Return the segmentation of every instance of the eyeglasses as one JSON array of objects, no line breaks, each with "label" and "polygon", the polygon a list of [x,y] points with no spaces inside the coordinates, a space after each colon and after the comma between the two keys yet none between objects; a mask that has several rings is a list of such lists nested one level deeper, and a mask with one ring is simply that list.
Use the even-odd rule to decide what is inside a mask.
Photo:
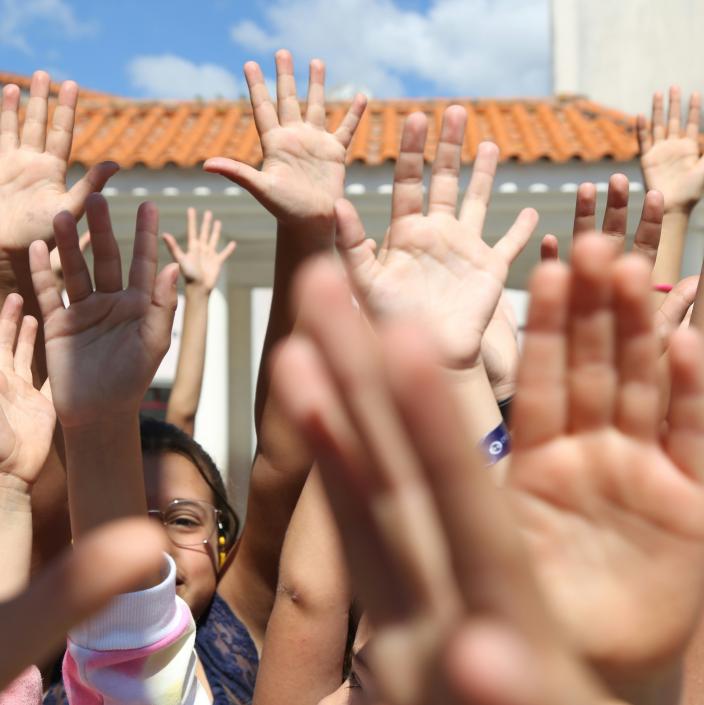
[{"label": "eyeglasses", "polygon": [[160,521],[164,526],[171,542],[177,546],[186,548],[209,543],[219,524],[220,510],[207,502],[201,500],[173,499],[164,510],[148,510],[149,516]]}]

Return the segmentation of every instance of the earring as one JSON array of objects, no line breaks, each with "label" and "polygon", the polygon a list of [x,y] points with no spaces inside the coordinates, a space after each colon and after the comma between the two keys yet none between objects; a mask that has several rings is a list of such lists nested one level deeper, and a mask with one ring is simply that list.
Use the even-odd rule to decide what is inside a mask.
[{"label": "earring", "polygon": [[218,520],[218,549],[219,569],[224,565],[227,555],[226,547],[226,540],[224,534],[224,529],[221,522]]}]

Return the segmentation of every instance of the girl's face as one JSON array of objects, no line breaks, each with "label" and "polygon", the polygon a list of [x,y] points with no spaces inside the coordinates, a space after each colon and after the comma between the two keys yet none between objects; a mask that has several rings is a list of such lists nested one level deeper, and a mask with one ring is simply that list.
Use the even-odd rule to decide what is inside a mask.
[{"label": "girl's face", "polygon": [[[199,500],[214,505],[213,493],[193,463],[187,458],[177,453],[168,452],[146,453],[143,458],[146,494],[149,509],[164,511],[174,499]],[[176,592],[189,606],[196,620],[200,617],[211,601],[216,589],[217,569],[216,565],[217,545],[217,531],[213,531],[208,542],[186,548],[171,543],[170,553],[177,566]]]}]

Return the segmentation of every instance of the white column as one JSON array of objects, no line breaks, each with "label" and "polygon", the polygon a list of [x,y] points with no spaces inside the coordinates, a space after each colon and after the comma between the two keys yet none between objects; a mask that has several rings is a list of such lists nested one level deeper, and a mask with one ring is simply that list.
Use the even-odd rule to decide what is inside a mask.
[{"label": "white column", "polygon": [[553,91],[555,95],[575,93],[580,92],[579,62],[580,50],[579,22],[577,0],[552,0],[551,8],[552,51]]},{"label": "white column", "polygon": [[223,267],[218,285],[211,294],[209,301],[205,370],[200,401],[196,417],[194,437],[207,451],[223,474],[223,478],[227,483],[228,451],[228,308],[226,295],[227,287],[227,267]]}]

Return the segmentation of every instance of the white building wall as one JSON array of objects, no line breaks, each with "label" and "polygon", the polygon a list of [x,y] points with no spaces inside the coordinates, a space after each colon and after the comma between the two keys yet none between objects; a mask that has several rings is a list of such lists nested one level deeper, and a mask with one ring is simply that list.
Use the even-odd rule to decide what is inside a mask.
[{"label": "white building wall", "polygon": [[632,114],[649,111],[652,93],[657,90],[666,91],[669,85],[675,83],[681,86],[685,94],[704,89],[704,42],[700,39],[704,23],[704,2],[698,0],[552,0],[553,82],[554,92],[583,94],[596,101]]}]

